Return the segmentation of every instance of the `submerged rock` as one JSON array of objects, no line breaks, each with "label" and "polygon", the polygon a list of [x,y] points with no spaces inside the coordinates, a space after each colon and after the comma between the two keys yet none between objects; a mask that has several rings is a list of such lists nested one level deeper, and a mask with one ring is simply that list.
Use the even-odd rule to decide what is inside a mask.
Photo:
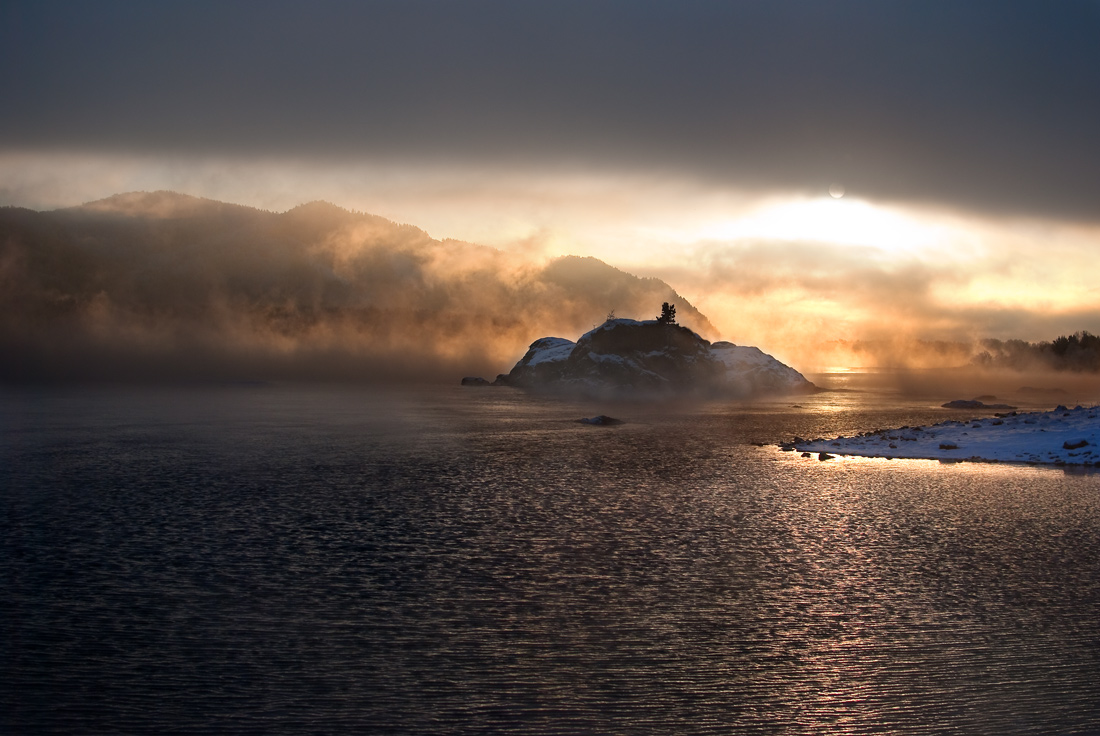
[{"label": "submerged rock", "polygon": [[547,337],[535,341],[507,375],[498,377],[495,383],[530,388],[589,394],[609,394],[630,397],[682,395],[749,397],[764,394],[807,393],[817,388],[798,372],[754,347],[739,346],[726,342],[711,343],[685,327],[648,320],[612,319],[582,336],[576,343],[563,338]]},{"label": "submerged rock", "polygon": [[987,410],[1013,410],[1017,407],[1005,404],[986,404],[979,400],[959,400],[947,401],[941,408],[972,410],[980,409]]},{"label": "submerged rock", "polygon": [[610,426],[622,424],[624,421],[605,415],[599,415],[591,418],[582,418],[576,421],[583,424],[598,426]]}]

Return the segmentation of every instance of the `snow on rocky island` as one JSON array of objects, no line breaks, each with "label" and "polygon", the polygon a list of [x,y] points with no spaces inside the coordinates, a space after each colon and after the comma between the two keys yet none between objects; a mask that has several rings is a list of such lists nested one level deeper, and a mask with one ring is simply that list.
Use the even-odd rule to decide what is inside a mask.
[{"label": "snow on rocky island", "polygon": [[574,342],[560,337],[545,337],[535,341],[508,374],[499,375],[494,384],[590,395],[609,395],[627,398],[678,395],[748,397],[769,394],[807,393],[817,388],[797,371],[754,347],[738,346],[728,342],[711,343],[685,327],[659,320],[610,319]]},{"label": "snow on rocky island", "polygon": [[1060,405],[1055,410],[1046,412],[1000,414],[966,421],[947,421],[926,427],[919,426],[869,432],[862,435],[832,439],[796,440],[779,447],[789,451],[802,451],[806,457],[816,453],[819,459],[828,459],[834,455],[895,458],[955,460],[1063,465],[1100,466],[1100,407],[1077,407],[1072,410]]}]

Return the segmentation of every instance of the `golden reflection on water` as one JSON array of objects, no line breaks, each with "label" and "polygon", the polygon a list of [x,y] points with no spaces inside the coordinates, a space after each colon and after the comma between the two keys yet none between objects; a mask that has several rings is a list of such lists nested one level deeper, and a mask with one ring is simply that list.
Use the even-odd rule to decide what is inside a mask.
[{"label": "golden reflection on water", "polygon": [[1038,475],[1051,474],[1080,477],[1100,476],[1100,467],[1060,466],[1021,462],[1015,463],[1009,462],[974,460],[964,458],[952,459],[898,458],[864,456],[828,453],[830,457],[820,461],[818,452],[808,453],[809,457],[803,457],[800,451],[783,451],[773,447],[780,462],[797,464],[806,463],[817,463],[823,466],[829,466],[846,471],[863,467],[872,468],[885,467],[895,473],[922,473],[946,466],[951,468],[953,472],[990,478],[1007,477],[1018,479],[1029,473]]},{"label": "golden reflection on water", "polygon": [[[199,391],[189,400],[132,392],[57,397],[53,410],[37,396],[15,398],[11,424],[20,439],[4,448],[10,569],[8,676],[25,690],[0,690],[0,711],[22,732],[213,730],[315,732],[603,734],[728,733],[1089,733],[1100,723],[1100,484],[1095,476],[1069,477],[1049,468],[845,457],[824,462],[775,449],[780,440],[927,421],[940,410],[916,403],[879,405],[859,393],[752,404],[652,409],[534,400],[513,392],[456,389],[383,400],[344,391]],[[603,412],[627,422],[614,428],[580,425],[577,418]],[[818,409],[851,400],[845,411]]]},{"label": "golden reflection on water", "polygon": [[[1082,535],[1089,545],[1096,536],[1081,521],[1096,518],[1100,504],[1092,473],[1080,485],[1059,483],[1063,468],[1017,465],[837,456],[827,461],[770,448],[779,478],[773,536],[785,576],[770,592],[773,610],[784,612],[773,631],[776,647],[788,653],[799,676],[780,680],[792,705],[792,723],[797,732],[861,733],[889,731],[885,724],[910,724],[911,733],[948,731],[993,732],[997,713],[1034,711],[1045,697],[1059,699],[1063,684],[1035,672],[1027,662],[1045,661],[1058,666],[1044,637],[1049,628],[1035,615],[1064,605],[1046,591],[1051,559],[1041,548],[1062,535]],[[1038,715],[999,724],[1013,732],[1043,732]],[[1003,623],[1031,632],[1027,642],[1010,645]],[[991,677],[973,677],[975,665]]]}]

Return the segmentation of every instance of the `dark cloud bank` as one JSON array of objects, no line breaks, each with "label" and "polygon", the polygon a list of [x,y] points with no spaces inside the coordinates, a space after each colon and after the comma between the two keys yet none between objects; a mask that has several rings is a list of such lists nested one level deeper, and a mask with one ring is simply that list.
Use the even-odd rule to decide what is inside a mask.
[{"label": "dark cloud bank", "polygon": [[0,207],[0,377],[8,380],[89,379],[125,380],[144,379],[457,379],[466,373],[505,373],[533,339],[548,335],[574,337],[602,322],[611,310],[624,317],[653,318],[664,300],[677,304],[680,322],[714,338],[710,322],[662,281],[634,277],[595,259],[566,257],[542,265],[483,246],[455,241],[435,241],[418,228],[316,202],[280,214],[165,192],[118,195],[76,208],[47,212]]},{"label": "dark cloud bank", "polygon": [[570,165],[667,171],[740,186],[824,193],[837,180],[857,197],[931,202],[992,212],[1097,220],[1100,185],[1100,5],[1090,0],[1063,0],[1057,3],[990,0],[719,2],[429,2],[5,3],[0,11],[0,100],[0,146],[9,149],[304,157],[311,160],[361,158],[530,166]]}]

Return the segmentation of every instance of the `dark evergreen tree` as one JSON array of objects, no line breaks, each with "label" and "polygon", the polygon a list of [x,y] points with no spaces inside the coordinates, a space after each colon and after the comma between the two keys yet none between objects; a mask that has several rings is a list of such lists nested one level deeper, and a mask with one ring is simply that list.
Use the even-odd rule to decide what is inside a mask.
[{"label": "dark evergreen tree", "polygon": [[665,301],[662,305],[661,315],[657,318],[657,322],[661,324],[676,324],[676,320],[675,316],[676,310],[675,306]]}]

